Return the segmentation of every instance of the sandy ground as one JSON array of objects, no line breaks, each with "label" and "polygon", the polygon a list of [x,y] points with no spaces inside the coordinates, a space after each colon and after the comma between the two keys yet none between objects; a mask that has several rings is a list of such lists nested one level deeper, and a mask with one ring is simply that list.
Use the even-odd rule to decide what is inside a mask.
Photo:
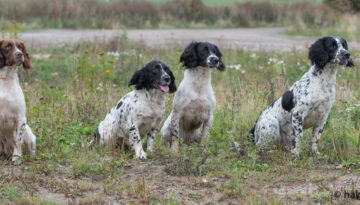
[{"label": "sandy ground", "polygon": [[[215,43],[223,48],[240,49],[251,51],[280,51],[287,52],[296,49],[306,49],[317,38],[301,37],[291,37],[284,34],[285,28],[245,28],[240,29],[183,29],[161,30],[127,30],[126,32],[123,30],[46,30],[28,31],[20,34],[20,38],[24,40],[29,46],[37,47],[38,46],[57,45],[70,44],[81,41],[100,42],[108,41],[114,37],[126,34],[130,40],[137,42],[141,42],[151,47],[160,48],[166,48],[174,46],[183,46],[193,41],[207,41]],[[360,50],[360,42],[350,42],[349,44],[351,49]]]}]

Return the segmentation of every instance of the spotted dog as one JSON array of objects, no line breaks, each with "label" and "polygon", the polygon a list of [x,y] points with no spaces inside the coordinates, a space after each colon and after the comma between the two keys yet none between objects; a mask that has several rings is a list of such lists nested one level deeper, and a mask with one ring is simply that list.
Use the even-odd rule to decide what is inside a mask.
[{"label": "spotted dog", "polygon": [[165,111],[165,100],[167,91],[171,93],[176,91],[175,79],[169,67],[162,62],[156,60],[151,62],[141,69],[135,72],[130,81],[129,86],[135,85],[135,90],[127,94],[119,100],[117,104],[112,108],[105,118],[99,125],[95,135],[95,140],[100,142],[101,145],[113,145],[120,141],[118,139],[124,139],[126,144],[130,146],[135,152],[136,158],[145,159],[147,156],[142,147],[141,139],[147,136],[147,151],[152,151],[154,139],[159,130],[160,123],[164,117]]},{"label": "spotted dog", "polygon": [[318,143],[325,125],[327,118],[335,100],[335,91],[337,67],[340,65],[350,66],[354,65],[349,53],[347,42],[343,38],[337,37],[324,37],[317,40],[309,49],[308,57],[311,61],[312,65],[308,71],[297,81],[277,100],[270,106],[262,111],[254,127],[250,132],[254,137],[256,145],[261,147],[267,142],[274,142],[283,145],[291,150],[292,155],[299,156],[300,148],[300,141],[303,135],[303,129],[313,128],[313,135],[311,149],[311,154],[318,154]]},{"label": "spotted dog", "polygon": [[178,151],[179,142],[179,138],[183,137],[185,142],[189,143],[193,141],[200,142],[208,137],[213,120],[213,112],[215,108],[216,102],[215,96],[211,84],[211,74],[212,68],[216,68],[222,72],[226,67],[222,61],[222,55],[217,46],[213,44],[205,42],[193,42],[185,49],[180,58],[180,61],[186,69],[184,73],[184,78],[180,84],[178,90],[175,94],[172,110],[169,116],[165,122],[161,130],[161,134],[163,143],[169,146],[171,146],[174,151]]}]

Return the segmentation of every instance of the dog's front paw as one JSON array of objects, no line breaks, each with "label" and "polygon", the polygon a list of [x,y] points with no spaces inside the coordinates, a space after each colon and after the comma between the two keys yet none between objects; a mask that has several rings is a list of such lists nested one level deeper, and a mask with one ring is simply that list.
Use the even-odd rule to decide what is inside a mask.
[{"label": "dog's front paw", "polygon": [[136,153],[136,158],[140,159],[141,160],[146,160],[147,159],[147,155],[143,149],[140,149],[138,153]]},{"label": "dog's front paw", "polygon": [[153,152],[153,146],[148,146],[147,149],[148,152]]},{"label": "dog's front paw", "polygon": [[294,157],[299,157],[300,153],[298,149],[292,149],[291,151],[291,155]]},{"label": "dog's front paw", "polygon": [[13,165],[20,165],[24,162],[23,161],[21,156],[14,155],[12,156],[12,160],[11,160]]}]

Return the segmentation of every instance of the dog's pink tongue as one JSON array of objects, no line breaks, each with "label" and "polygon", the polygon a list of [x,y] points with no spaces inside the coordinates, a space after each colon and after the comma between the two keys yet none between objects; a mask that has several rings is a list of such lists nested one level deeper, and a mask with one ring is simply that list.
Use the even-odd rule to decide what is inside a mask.
[{"label": "dog's pink tongue", "polygon": [[169,91],[169,87],[165,85],[164,87],[164,85],[160,85],[160,89],[164,92],[168,92]]}]

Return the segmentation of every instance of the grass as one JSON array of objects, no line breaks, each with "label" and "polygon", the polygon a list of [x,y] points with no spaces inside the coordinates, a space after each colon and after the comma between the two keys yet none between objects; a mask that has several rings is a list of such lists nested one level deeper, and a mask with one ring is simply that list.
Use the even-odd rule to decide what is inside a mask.
[{"label": "grass", "polygon": [[[64,203],[97,204],[113,201],[120,201],[126,204],[154,203],[153,204],[221,203],[264,204],[295,203],[332,203],[337,201],[331,195],[330,186],[335,183],[339,187],[346,186],[344,177],[359,176],[360,170],[359,155],[360,72],[359,67],[339,69],[336,103],[331,112],[320,143],[320,156],[308,157],[310,137],[310,131],[305,132],[300,158],[292,158],[288,152],[278,150],[265,154],[253,146],[247,136],[259,113],[282,93],[309,68],[306,52],[296,51],[285,54],[273,52],[267,53],[262,52],[252,53],[239,50],[223,50],[224,60],[228,67],[224,72],[214,71],[212,82],[217,99],[217,108],[214,114],[214,123],[205,147],[194,144],[190,147],[182,145],[179,153],[175,154],[160,144],[160,137],[156,136],[155,149],[146,162],[134,161],[132,151],[118,149],[110,150],[95,146],[85,146],[92,138],[92,132],[117,100],[132,89],[127,86],[128,81],[135,70],[140,68],[152,59],[160,59],[169,65],[176,77],[177,84],[182,80],[183,69],[177,60],[183,48],[163,49],[152,49],[140,44],[135,44],[123,38],[116,38],[111,43],[98,45],[89,43],[77,44],[65,47],[33,48],[31,54],[51,54],[49,59],[32,59],[34,68],[29,72],[20,71],[21,83],[25,92],[28,122],[37,137],[37,151],[35,156],[26,156],[22,165],[18,166],[8,165],[6,161],[1,161],[0,190],[0,199],[6,203],[35,204],[60,204]],[[318,185],[318,189],[309,193],[296,189],[309,183]],[[173,94],[167,98],[167,116],[170,110]],[[241,64],[241,70],[229,68],[229,65]],[[355,203],[356,201],[341,199],[344,203]],[[360,53],[354,52],[354,59],[359,58]],[[117,52],[117,56],[107,52]]]}]

